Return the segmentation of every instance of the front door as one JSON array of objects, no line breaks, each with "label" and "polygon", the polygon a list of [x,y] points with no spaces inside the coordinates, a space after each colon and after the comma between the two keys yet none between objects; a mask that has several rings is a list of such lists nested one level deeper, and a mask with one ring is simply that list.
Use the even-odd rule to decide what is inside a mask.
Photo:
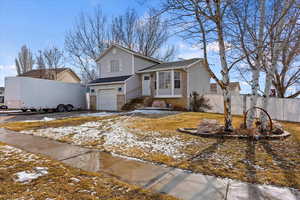
[{"label": "front door", "polygon": [[146,74],[142,76],[143,80],[142,81],[142,92],[143,96],[149,96],[151,95],[150,82],[150,75]]}]

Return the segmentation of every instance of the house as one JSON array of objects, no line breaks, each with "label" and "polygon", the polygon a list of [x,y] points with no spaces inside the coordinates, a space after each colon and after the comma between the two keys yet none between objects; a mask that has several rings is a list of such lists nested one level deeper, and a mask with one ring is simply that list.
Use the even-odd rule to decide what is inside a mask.
[{"label": "house", "polygon": [[[229,90],[232,96],[233,95],[239,95],[240,93],[241,88],[239,82],[230,82],[229,85]],[[222,90],[220,86],[216,83],[211,83],[210,86],[210,93],[215,94],[222,94]]]},{"label": "house", "polygon": [[209,92],[210,78],[209,74],[203,65],[203,59],[197,58],[172,62],[163,62],[147,56],[144,56],[136,52],[118,45],[114,44],[100,55],[97,61],[99,72],[99,78],[89,83],[91,108],[98,110],[121,110],[122,106],[133,99],[140,97],[150,97],[154,100],[163,100],[169,105],[173,107],[189,108],[189,97],[191,93],[195,91],[201,94]]},{"label": "house", "polygon": [[0,87],[0,105],[4,103],[4,94],[5,88],[4,87]]},{"label": "house", "polygon": [[80,83],[81,81],[74,71],[69,68],[57,68],[55,69],[37,69],[26,72],[18,76],[44,79],[54,80],[71,83]]}]

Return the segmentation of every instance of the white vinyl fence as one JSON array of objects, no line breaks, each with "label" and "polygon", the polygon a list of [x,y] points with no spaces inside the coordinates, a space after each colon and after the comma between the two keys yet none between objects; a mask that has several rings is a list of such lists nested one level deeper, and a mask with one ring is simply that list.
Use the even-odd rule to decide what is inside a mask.
[{"label": "white vinyl fence", "polygon": [[[270,115],[272,119],[279,120],[295,122],[300,122],[300,99],[296,98],[295,99],[275,98],[270,98],[267,110]],[[243,115],[244,112],[249,109],[250,105],[250,96],[246,95],[232,95],[232,114],[239,115]],[[224,113],[223,107],[224,109],[223,102],[223,96],[219,94],[205,94],[205,98],[209,99],[209,103],[212,109],[206,112],[219,113]],[[263,97],[259,97],[257,106],[262,108],[262,101]]]}]

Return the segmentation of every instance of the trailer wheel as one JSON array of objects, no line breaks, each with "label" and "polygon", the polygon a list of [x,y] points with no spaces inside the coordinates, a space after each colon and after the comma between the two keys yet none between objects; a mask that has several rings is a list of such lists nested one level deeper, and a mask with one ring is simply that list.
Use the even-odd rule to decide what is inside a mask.
[{"label": "trailer wheel", "polygon": [[71,112],[73,110],[73,106],[70,104],[69,104],[65,106],[65,108],[67,112]]},{"label": "trailer wheel", "polygon": [[22,112],[26,112],[28,110],[26,109],[22,109],[21,108]]},{"label": "trailer wheel", "polygon": [[64,105],[62,104],[61,104],[57,106],[56,110],[59,112],[65,112],[66,110]]},{"label": "trailer wheel", "polygon": [[31,112],[36,112],[38,110],[34,109],[30,109]]}]

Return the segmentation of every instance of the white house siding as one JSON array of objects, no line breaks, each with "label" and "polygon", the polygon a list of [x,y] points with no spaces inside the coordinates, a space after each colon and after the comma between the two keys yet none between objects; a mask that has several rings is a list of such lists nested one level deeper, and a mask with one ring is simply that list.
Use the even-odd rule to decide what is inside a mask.
[{"label": "white house siding", "polygon": [[200,94],[204,94],[208,92],[210,88],[210,78],[209,74],[205,68],[204,68],[200,62],[189,68],[188,69],[188,96],[194,92],[194,91]]},{"label": "white house siding", "polygon": [[[115,47],[111,50],[104,56],[98,61],[98,67],[100,67],[100,78],[105,78],[109,77],[122,76],[131,75],[132,73],[132,56],[131,54],[119,49]],[[110,72],[110,64],[111,60],[119,60],[120,71],[118,72]]]},{"label": "white house siding", "polygon": [[134,72],[136,72],[147,67],[149,67],[156,64],[158,63],[152,61],[141,58],[137,56],[134,56]]},{"label": "white house siding", "polygon": [[141,76],[139,75],[133,75],[133,76],[126,80],[126,102],[128,102],[132,99],[143,96],[142,95],[142,89]]}]

